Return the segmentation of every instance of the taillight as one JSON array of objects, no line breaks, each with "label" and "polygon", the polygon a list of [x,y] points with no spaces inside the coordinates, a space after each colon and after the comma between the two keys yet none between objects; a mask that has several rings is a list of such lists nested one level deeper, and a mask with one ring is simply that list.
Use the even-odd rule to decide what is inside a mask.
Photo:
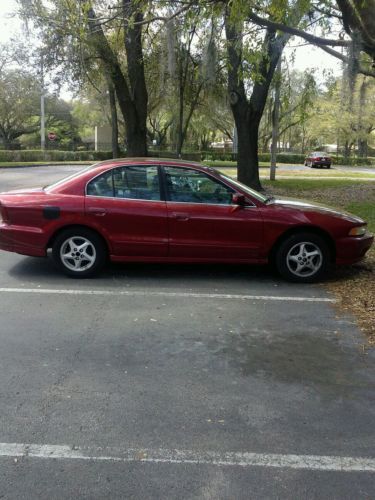
[{"label": "taillight", "polygon": [[315,161],[321,161],[321,157],[317,157],[316,156]]}]

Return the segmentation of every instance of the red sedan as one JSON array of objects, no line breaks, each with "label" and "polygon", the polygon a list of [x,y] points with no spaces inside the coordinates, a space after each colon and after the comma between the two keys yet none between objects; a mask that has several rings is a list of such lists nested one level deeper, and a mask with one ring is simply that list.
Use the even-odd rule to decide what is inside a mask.
[{"label": "red sedan", "polygon": [[304,165],[306,166],[310,166],[311,168],[318,167],[318,168],[323,167],[330,168],[332,163],[332,159],[324,152],[311,152],[305,159]]},{"label": "red sedan", "polygon": [[318,279],[323,275],[330,263],[350,264],[362,259],[372,243],[374,237],[366,231],[366,223],[360,218],[312,203],[286,199],[275,199],[259,193],[209,167],[183,161],[135,158],[109,161],[97,164],[52,185],[38,189],[13,191],[0,194],[0,249],[30,256],[46,256],[50,248],[53,261],[63,272],[72,277],[90,277],[100,270],[108,258],[113,261],[176,262],[274,263],[282,276],[294,282],[310,282]]}]

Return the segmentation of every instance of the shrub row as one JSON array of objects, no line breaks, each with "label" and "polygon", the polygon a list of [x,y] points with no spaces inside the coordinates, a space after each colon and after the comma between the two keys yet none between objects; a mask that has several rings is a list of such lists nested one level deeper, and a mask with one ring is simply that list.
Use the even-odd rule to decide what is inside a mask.
[{"label": "shrub row", "polygon": [[[71,151],[49,150],[44,151],[35,149],[36,150],[0,150],[0,162],[27,162],[50,161],[56,162],[63,161],[98,161],[112,159],[112,151]],[[211,161],[236,161],[237,157],[236,153],[206,152],[191,152],[182,154],[182,158],[187,160],[196,161],[206,160]],[[346,160],[341,156],[332,156],[334,164],[345,165],[375,165],[375,158],[350,158]],[[300,154],[282,153],[277,154],[277,163],[304,164],[305,155]],[[149,155],[163,158],[176,158],[175,154],[168,151],[150,151]],[[264,162],[270,162],[270,153],[259,153],[259,161]]]},{"label": "shrub row", "polygon": [[71,151],[49,150],[44,151],[40,150],[0,150],[0,162],[25,162],[52,161],[56,162],[63,161],[98,161],[112,158],[112,152],[108,151]]},{"label": "shrub row", "polygon": [[[50,150],[43,151],[35,149],[36,150],[0,150],[0,162],[26,162],[51,161],[55,162],[64,161],[98,161],[110,159],[112,158],[112,151],[72,151]],[[176,154],[169,151],[150,151],[148,155],[162,158],[176,158]],[[183,153],[182,158],[186,160],[195,161],[201,161],[201,152],[193,152],[191,153]]]},{"label": "shrub row", "polygon": [[[334,164],[359,166],[362,165],[375,165],[375,158],[357,158],[353,157],[345,160],[343,156],[337,156],[330,154]],[[201,154],[202,160],[223,161],[237,161],[237,154],[233,153],[204,152]],[[277,163],[303,164],[305,159],[305,155],[301,154],[283,153],[277,153]],[[270,153],[259,153],[259,162],[270,162]]]}]

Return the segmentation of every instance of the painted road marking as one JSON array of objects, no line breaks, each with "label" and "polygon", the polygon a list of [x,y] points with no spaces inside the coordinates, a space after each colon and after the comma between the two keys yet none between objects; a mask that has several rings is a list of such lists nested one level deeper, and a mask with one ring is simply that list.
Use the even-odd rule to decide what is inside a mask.
[{"label": "painted road marking", "polygon": [[283,454],[269,454],[245,452],[229,452],[199,451],[170,449],[131,449],[109,448],[82,448],[63,445],[8,443],[0,443],[0,457],[21,457],[28,458],[81,460],[102,462],[137,462],[154,463],[185,464],[251,467],[255,466],[327,471],[356,472],[375,472],[375,458]]},{"label": "painted road marking", "polygon": [[228,294],[206,293],[180,292],[166,292],[160,291],[156,292],[150,291],[142,291],[136,290],[132,291],[114,290],[85,290],[63,289],[46,289],[38,288],[34,289],[26,288],[0,288],[0,293],[17,293],[69,295],[81,295],[104,296],[156,296],[165,297],[188,298],[203,298],[245,300],[278,301],[307,302],[320,302],[337,303],[336,299],[324,297],[311,297],[289,296],[248,295],[246,294]]}]

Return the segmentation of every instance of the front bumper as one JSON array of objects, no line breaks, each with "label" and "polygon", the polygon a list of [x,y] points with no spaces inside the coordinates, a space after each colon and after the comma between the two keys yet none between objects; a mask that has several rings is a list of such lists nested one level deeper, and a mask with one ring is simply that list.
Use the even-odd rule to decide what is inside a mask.
[{"label": "front bumper", "polygon": [[370,248],[374,240],[374,236],[368,233],[360,237],[347,237],[337,240],[336,245],[336,263],[341,265],[342,264],[352,264],[359,261],[363,259],[365,255]]}]

